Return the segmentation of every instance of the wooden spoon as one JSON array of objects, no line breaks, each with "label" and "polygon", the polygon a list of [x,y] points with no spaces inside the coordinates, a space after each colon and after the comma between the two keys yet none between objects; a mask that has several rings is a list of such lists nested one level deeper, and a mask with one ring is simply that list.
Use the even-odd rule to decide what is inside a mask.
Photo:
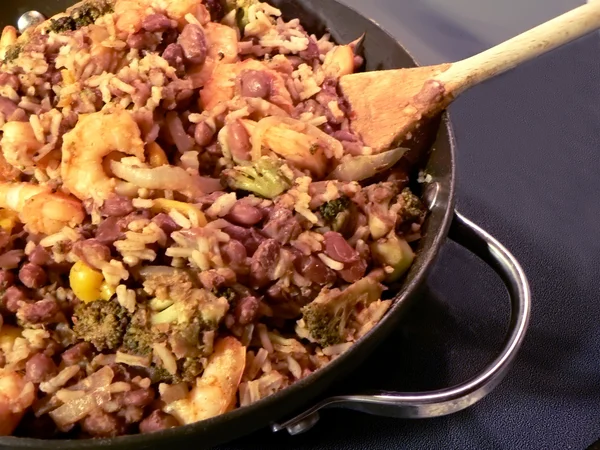
[{"label": "wooden spoon", "polygon": [[351,129],[362,138],[364,144],[379,152],[403,141],[404,147],[423,122],[443,111],[456,97],[467,89],[558,47],[600,28],[600,1],[586,4],[562,15],[481,53],[458,62],[430,66],[352,74],[341,77],[340,87],[351,108]]}]

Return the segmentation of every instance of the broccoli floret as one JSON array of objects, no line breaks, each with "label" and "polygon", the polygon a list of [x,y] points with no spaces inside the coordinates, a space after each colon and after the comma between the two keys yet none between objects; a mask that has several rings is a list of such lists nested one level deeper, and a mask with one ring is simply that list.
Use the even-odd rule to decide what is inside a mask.
[{"label": "broccoli floret", "polygon": [[176,377],[176,381],[181,381],[189,383],[193,383],[202,373],[204,369],[204,367],[201,362],[200,358],[186,358],[179,361],[178,366],[178,376]]},{"label": "broccoli floret", "polygon": [[324,347],[347,341],[347,333],[348,319],[358,303],[363,303],[367,305],[379,299],[384,287],[374,279],[369,277],[365,277],[349,286],[345,290],[335,289],[331,290],[323,289],[316,299],[302,308],[302,318],[298,323],[296,329],[298,335],[318,344]]},{"label": "broccoli floret", "polygon": [[280,164],[274,159],[267,157],[263,157],[251,165],[245,166],[238,166],[224,171],[224,175],[227,183],[231,189],[248,191],[265,198],[273,199],[291,187],[291,181],[282,173]]},{"label": "broccoli floret", "polygon": [[48,30],[52,32],[59,33],[63,33],[69,31],[73,31],[77,29],[77,26],[75,21],[72,17],[68,16],[64,16],[57,19],[51,20]]},{"label": "broccoli floret", "polygon": [[224,298],[230,303],[235,300],[237,296],[236,291],[229,287],[225,287],[223,288],[215,289],[213,290],[213,294],[218,298],[224,297],[222,298]]},{"label": "broccoli floret", "polygon": [[11,62],[17,58],[19,56],[23,49],[23,45],[19,44],[14,44],[10,46],[9,46],[6,51],[4,61],[7,63]]},{"label": "broccoli floret", "polygon": [[75,307],[73,319],[74,324],[73,330],[79,338],[94,345],[98,351],[111,350],[115,350],[121,345],[128,322],[128,315],[126,310],[115,301],[96,301],[89,303],[80,303]]},{"label": "broccoli floret", "polygon": [[149,319],[149,315],[146,309],[140,307],[132,317],[126,330],[123,339],[123,348],[125,352],[137,355],[144,356],[150,355],[152,352],[152,344],[158,339],[156,334],[150,325]]},{"label": "broccoli floret", "polygon": [[256,0],[224,0],[223,5],[226,11],[229,12],[236,9],[236,22],[238,26],[243,33],[245,26],[249,23],[249,19],[248,12],[250,6],[259,2]]},{"label": "broccoli floret", "polygon": [[405,188],[401,193],[401,198],[403,202],[403,206],[401,214],[404,221],[413,221],[420,220],[424,216],[425,212],[424,206],[419,197],[412,193],[412,192],[409,188]]},{"label": "broccoli floret", "polygon": [[350,200],[347,196],[343,195],[337,199],[332,200],[327,202],[320,206],[320,211],[322,218],[328,222],[333,222],[339,214],[347,210],[350,204]]},{"label": "broccoli floret", "polygon": [[71,16],[65,16],[51,20],[48,30],[57,33],[63,33],[69,31],[73,31],[85,26],[95,23],[97,19],[106,14],[113,12],[113,5],[110,1],[104,0],[90,0],[72,11]]},{"label": "broccoli floret", "polygon": [[381,239],[371,244],[371,252],[375,260],[382,265],[392,267],[393,271],[386,276],[386,281],[393,282],[401,278],[411,266],[414,260],[414,252],[406,240],[398,237],[395,233],[393,233],[385,239]]}]

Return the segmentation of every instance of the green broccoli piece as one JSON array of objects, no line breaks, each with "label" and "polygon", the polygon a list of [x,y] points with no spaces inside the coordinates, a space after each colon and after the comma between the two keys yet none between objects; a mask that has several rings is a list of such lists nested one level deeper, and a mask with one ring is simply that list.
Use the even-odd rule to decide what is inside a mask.
[{"label": "green broccoli piece", "polygon": [[236,291],[229,287],[223,287],[225,288],[221,288],[213,290],[213,294],[218,298],[224,297],[222,298],[224,298],[230,303],[235,300],[237,296]]},{"label": "green broccoli piece", "polygon": [[149,315],[145,308],[139,308],[132,317],[126,330],[123,339],[123,349],[125,352],[141,356],[146,356],[152,354],[152,344],[157,341],[157,335],[149,324]]},{"label": "green broccoli piece", "polygon": [[192,383],[203,373],[204,367],[200,359],[201,358],[186,358],[179,361],[178,364],[178,375],[174,378],[177,382],[181,381],[189,383]]},{"label": "green broccoli piece", "polygon": [[8,47],[5,54],[5,59],[3,60],[7,63],[14,61],[19,56],[23,49],[23,45],[21,44],[15,44]]},{"label": "green broccoli piece", "polygon": [[251,165],[245,166],[238,166],[224,171],[224,175],[227,183],[231,189],[248,191],[265,198],[272,199],[278,196],[291,187],[291,181],[282,173],[280,163],[269,157],[263,157]]},{"label": "green broccoli piece", "polygon": [[379,299],[383,291],[383,286],[373,278],[365,277],[349,286],[345,290],[335,289],[331,290],[323,289],[316,299],[302,308],[302,318],[297,324],[296,331],[298,335],[325,347],[345,342],[347,338],[347,329],[349,317],[359,302],[367,305]]},{"label": "green broccoli piece", "polygon": [[105,0],[89,0],[73,10],[70,16],[65,16],[51,20],[48,30],[57,33],[63,33],[69,31],[74,31],[85,26],[88,26],[96,22],[96,20],[106,14],[113,12],[114,8],[112,2]]},{"label": "green broccoli piece", "polygon": [[393,268],[393,272],[387,274],[386,281],[393,282],[401,278],[411,266],[414,260],[415,255],[412,249],[406,240],[398,237],[395,233],[392,235],[371,244],[370,248],[374,259],[380,264],[384,266],[389,266]]},{"label": "green broccoli piece", "polygon": [[426,211],[424,206],[419,197],[412,193],[412,191],[408,188],[404,188],[400,195],[404,205],[403,206],[401,213],[404,221],[417,221],[421,219],[424,215]]},{"label": "green broccoli piece", "polygon": [[236,10],[236,22],[238,26],[243,33],[245,26],[249,23],[249,19],[248,12],[250,6],[259,2],[256,0],[223,0],[223,6],[227,12],[234,10]]},{"label": "green broccoli piece", "polygon": [[350,200],[347,196],[343,195],[337,199],[332,200],[327,202],[320,206],[320,211],[322,218],[328,222],[333,222],[337,218],[338,214],[342,213],[347,210],[350,205]]},{"label": "green broccoli piece", "polygon": [[80,303],[74,308],[73,324],[73,330],[79,338],[94,345],[98,351],[111,350],[115,350],[121,345],[123,338],[129,319],[127,311],[115,301],[95,301],[90,303]]},{"label": "green broccoli piece", "polygon": [[77,26],[75,21],[72,17],[68,16],[64,16],[57,19],[52,19],[48,27],[48,30],[55,33],[63,33],[69,31],[73,31],[77,29]]}]

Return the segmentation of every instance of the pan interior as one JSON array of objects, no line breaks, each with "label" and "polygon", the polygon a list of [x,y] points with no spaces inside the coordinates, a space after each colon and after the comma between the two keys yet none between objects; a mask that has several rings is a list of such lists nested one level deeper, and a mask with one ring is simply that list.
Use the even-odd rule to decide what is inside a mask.
[{"label": "pan interior", "polygon": [[[396,303],[379,325],[349,351],[319,371],[279,393],[251,405],[197,424],[148,435],[127,436],[114,439],[102,439],[82,441],[41,441],[36,439],[4,437],[0,438],[0,447],[13,448],[77,449],[108,448],[114,449],[155,448],[171,448],[176,444],[189,445],[193,440],[204,448],[237,438],[283,418],[308,405],[341,377],[348,375],[393,328],[398,322],[403,304],[416,293],[446,236],[452,215],[454,190],[454,167],[453,140],[448,118],[444,116],[433,122],[420,138],[421,146],[427,150],[418,154],[414,177],[422,170],[431,176],[431,185],[437,187],[436,201],[423,227],[424,235],[420,242],[417,257],[404,283],[389,290]],[[375,23],[348,7],[334,0],[269,0],[271,4],[281,9],[286,20],[298,18],[308,31],[319,34],[329,32],[337,43],[347,43],[365,34],[363,55],[366,62],[365,70],[382,70],[416,66],[415,60],[398,42]],[[21,14],[30,10],[37,10],[48,16],[62,11],[74,3],[70,0],[23,0],[14,2],[0,1],[0,26],[14,25]]]}]

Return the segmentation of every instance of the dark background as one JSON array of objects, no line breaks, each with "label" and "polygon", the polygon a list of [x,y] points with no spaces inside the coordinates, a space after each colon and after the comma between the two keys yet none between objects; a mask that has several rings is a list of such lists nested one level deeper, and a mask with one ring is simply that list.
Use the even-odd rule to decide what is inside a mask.
[{"label": "dark background", "polygon": [[[497,237],[516,255],[526,270],[533,290],[533,314],[525,344],[512,371],[496,390],[470,409],[445,418],[413,421],[384,418],[340,410],[325,411],[318,425],[307,434],[293,437],[263,431],[219,450],[282,449],[395,449],[399,448],[448,449],[584,449],[600,437],[600,39],[596,33],[469,91],[451,107],[458,145],[458,209]],[[406,318],[403,327],[337,390],[349,394],[368,387],[407,391],[439,388],[467,379],[491,359],[499,347],[507,324],[508,303],[502,284],[485,265],[454,244],[447,244],[430,279],[428,293]],[[425,65],[468,57],[580,4],[570,0],[344,0],[374,19],[399,39]]]}]

